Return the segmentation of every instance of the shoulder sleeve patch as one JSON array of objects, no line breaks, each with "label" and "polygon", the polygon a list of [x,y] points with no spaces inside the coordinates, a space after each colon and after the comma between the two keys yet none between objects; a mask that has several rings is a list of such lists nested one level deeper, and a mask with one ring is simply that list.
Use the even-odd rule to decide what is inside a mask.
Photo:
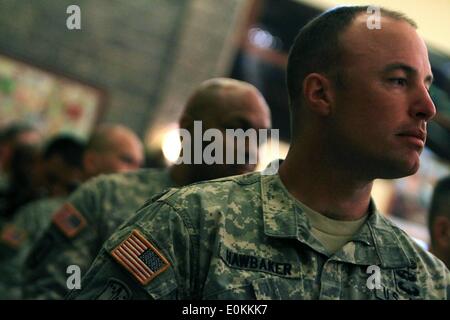
[{"label": "shoulder sleeve patch", "polygon": [[170,264],[166,258],[139,232],[136,228],[125,240],[110,252],[113,258],[128,271],[133,275],[136,280],[143,285],[147,285],[153,279],[168,268]]},{"label": "shoulder sleeve patch", "polygon": [[69,203],[65,203],[53,216],[52,221],[63,233],[66,237],[71,238],[75,237],[80,231],[84,229],[87,225],[86,219],[83,216],[74,206]]},{"label": "shoulder sleeve patch", "polygon": [[19,248],[26,238],[26,232],[12,224],[6,224],[2,230],[0,238],[2,242],[15,249]]}]

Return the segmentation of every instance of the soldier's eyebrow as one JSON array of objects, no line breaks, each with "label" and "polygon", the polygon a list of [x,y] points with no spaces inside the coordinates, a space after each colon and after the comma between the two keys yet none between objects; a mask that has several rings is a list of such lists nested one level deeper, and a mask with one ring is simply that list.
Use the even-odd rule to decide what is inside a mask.
[{"label": "soldier's eyebrow", "polygon": [[[393,63],[389,64],[383,69],[383,73],[388,73],[397,70],[401,70],[407,74],[409,76],[418,76],[418,72],[415,68],[408,65],[400,62],[401,63]],[[430,74],[425,77],[424,81],[425,81],[430,87],[433,82],[434,78],[432,74]]]}]

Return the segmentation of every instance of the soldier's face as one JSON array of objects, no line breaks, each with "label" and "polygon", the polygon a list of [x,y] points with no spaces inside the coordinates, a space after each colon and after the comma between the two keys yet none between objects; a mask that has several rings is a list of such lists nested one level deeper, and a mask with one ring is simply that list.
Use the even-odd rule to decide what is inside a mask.
[{"label": "soldier's face", "polygon": [[37,131],[26,131],[28,132],[21,133],[16,139],[16,144],[19,145],[29,145],[31,146],[39,144],[42,140],[42,138],[41,134]]},{"label": "soldier's face", "polygon": [[[257,164],[248,162],[251,153],[257,159],[258,153],[258,140],[251,144],[246,138],[245,148],[238,148],[237,140],[232,136],[226,135],[226,129],[241,129],[245,131],[249,129],[254,129],[257,133],[259,129],[268,129],[271,125],[270,111],[264,99],[254,91],[246,91],[227,96],[222,107],[218,108],[215,115],[205,121],[203,129],[215,128],[223,132],[223,138],[224,145],[223,154],[225,163],[227,153],[234,153],[234,164],[224,164],[204,165],[203,170],[206,176],[205,179],[210,179],[246,173],[254,171]],[[246,164],[237,164],[238,153],[245,153]],[[229,146],[234,146],[227,149],[227,141]],[[233,138],[235,141],[228,141]]]},{"label": "soldier's face", "polygon": [[134,171],[140,168],[143,162],[143,158],[139,149],[120,149],[120,148],[104,154],[103,153],[99,162],[100,172],[105,173],[125,172]]},{"label": "soldier's face", "polygon": [[107,151],[97,152],[93,158],[95,170],[95,174],[107,173],[127,172],[136,170],[140,168],[143,162],[143,151],[141,143],[136,139],[126,136],[116,137],[114,142],[114,146]]},{"label": "soldier's face", "polygon": [[424,146],[426,134],[426,123],[437,112],[428,92],[432,80],[432,75],[426,46],[416,33],[415,29],[405,22],[382,18],[381,29],[369,30],[366,26],[365,15],[361,15],[341,37],[340,42],[344,44],[344,53],[342,73],[344,87],[336,90],[335,104],[330,121],[332,140],[331,147],[347,161],[358,161],[358,166],[365,165],[370,178],[395,178],[413,174],[419,169],[419,158]]},{"label": "soldier's face", "polygon": [[59,196],[67,196],[72,192],[82,183],[83,179],[83,173],[81,169],[73,167],[64,162],[62,158],[58,156],[52,156],[45,164],[45,169],[47,186],[50,196],[54,197]]}]

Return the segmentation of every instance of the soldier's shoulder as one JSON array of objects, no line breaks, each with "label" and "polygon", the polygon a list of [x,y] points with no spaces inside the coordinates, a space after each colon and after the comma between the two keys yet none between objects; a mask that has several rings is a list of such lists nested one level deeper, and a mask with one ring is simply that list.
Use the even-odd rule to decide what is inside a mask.
[{"label": "soldier's shoulder", "polygon": [[87,187],[89,186],[102,185],[100,186],[109,185],[113,185],[133,184],[140,181],[147,181],[152,178],[160,177],[163,171],[160,169],[141,169],[139,170],[130,172],[120,173],[104,174],[91,178],[83,185]]},{"label": "soldier's shoulder", "polygon": [[34,201],[20,208],[16,214],[15,219],[16,222],[20,223],[24,220],[28,222],[33,221],[29,224],[35,223],[36,220],[49,219],[52,213],[57,209],[64,203],[65,199],[64,197],[57,197],[53,198],[45,198]]},{"label": "soldier's shoulder", "polygon": [[39,211],[42,210],[46,211],[47,210],[54,210],[56,209],[63,204],[66,199],[65,197],[56,197],[52,198],[48,198],[40,199],[30,204],[29,210],[30,209],[35,209]]},{"label": "soldier's shoulder", "polygon": [[192,201],[206,203],[214,202],[219,203],[233,198],[233,194],[251,192],[259,188],[259,184],[261,176],[260,172],[254,172],[245,174],[198,182],[179,188],[172,188],[161,195],[157,200],[165,202],[173,206],[178,207],[185,201]]},{"label": "soldier's shoulder", "polygon": [[181,218],[187,226],[192,226],[199,225],[200,221],[207,219],[218,212],[227,213],[238,212],[240,204],[246,203],[247,204],[251,203],[250,199],[253,198],[253,203],[258,203],[260,180],[261,174],[259,172],[199,182],[180,188],[171,188],[157,195],[150,200],[141,208],[135,218],[141,221],[152,221],[156,219],[166,220]]},{"label": "soldier's shoulder", "polygon": [[[75,204],[80,202],[84,203],[93,201],[102,203],[106,199],[116,198],[126,191],[129,195],[136,191],[140,194],[146,191],[151,191],[153,186],[162,174],[159,169],[142,169],[137,171],[122,173],[116,173],[98,176],[90,179],[82,185],[70,196],[68,201]],[[153,188],[159,190],[162,188]]]}]

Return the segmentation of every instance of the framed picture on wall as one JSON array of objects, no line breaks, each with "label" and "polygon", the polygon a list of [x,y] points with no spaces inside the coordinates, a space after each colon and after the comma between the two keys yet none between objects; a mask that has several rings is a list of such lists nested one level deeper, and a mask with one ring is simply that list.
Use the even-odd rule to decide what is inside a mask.
[{"label": "framed picture on wall", "polygon": [[103,111],[104,99],[104,92],[100,89],[73,79],[45,70],[9,56],[0,54],[0,127],[15,121],[23,121],[33,124],[46,136],[62,133],[72,134],[84,139],[88,137]]}]

